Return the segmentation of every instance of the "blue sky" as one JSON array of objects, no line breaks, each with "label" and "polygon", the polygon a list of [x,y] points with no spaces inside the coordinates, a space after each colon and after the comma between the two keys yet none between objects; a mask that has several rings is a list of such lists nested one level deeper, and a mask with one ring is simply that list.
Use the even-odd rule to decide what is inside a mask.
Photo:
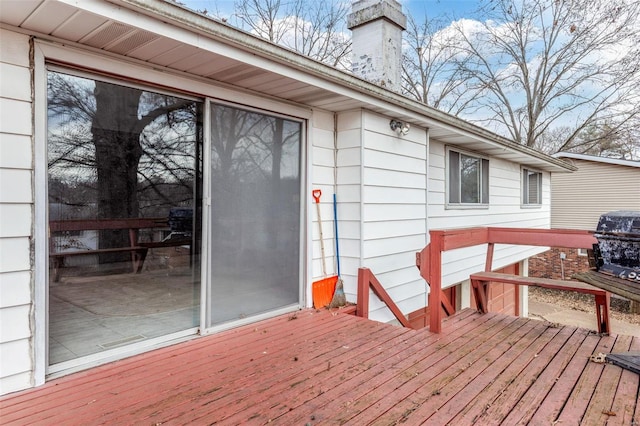
[{"label": "blue sky", "polygon": [[472,17],[473,13],[479,6],[479,2],[475,0],[402,0],[403,7],[403,11],[408,14],[414,15],[417,19],[421,20],[425,13],[431,16],[445,15],[453,18]]},{"label": "blue sky", "polygon": [[[403,6],[403,11],[414,16],[420,20],[424,17],[425,12],[431,16],[444,15],[455,18],[467,17],[471,17],[478,6],[479,2],[476,0],[400,0]],[[215,11],[218,10],[222,16],[232,14],[234,1],[232,0],[179,0],[188,7],[195,10],[208,10],[212,15],[216,15]]]}]

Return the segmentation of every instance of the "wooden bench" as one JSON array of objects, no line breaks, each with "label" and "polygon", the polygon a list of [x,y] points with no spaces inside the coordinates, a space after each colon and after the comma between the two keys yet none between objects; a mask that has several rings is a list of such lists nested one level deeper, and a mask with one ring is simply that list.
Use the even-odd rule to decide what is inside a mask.
[{"label": "wooden bench", "polygon": [[483,313],[487,313],[488,293],[488,284],[491,282],[499,282],[516,285],[521,285],[534,286],[551,289],[575,292],[594,295],[598,328],[598,333],[609,333],[611,329],[610,324],[609,305],[610,307],[610,292],[579,281],[570,281],[521,276],[515,275],[492,272],[479,272],[470,275],[471,284],[479,312]]},{"label": "wooden bench", "polygon": [[122,247],[95,249],[67,252],[55,252],[51,243],[49,256],[52,263],[54,283],[60,280],[61,271],[64,266],[65,259],[71,257],[109,253],[127,252],[131,253],[132,273],[140,273],[149,249],[156,248],[190,245],[191,241],[187,238],[172,239],[167,241],[145,242],[140,242],[138,238],[140,229],[168,228],[168,222],[166,218],[120,218],[116,219],[86,219],[53,221],[49,222],[50,236],[62,232],[74,232],[92,230],[96,231],[105,230],[127,230],[129,237],[129,245]]}]

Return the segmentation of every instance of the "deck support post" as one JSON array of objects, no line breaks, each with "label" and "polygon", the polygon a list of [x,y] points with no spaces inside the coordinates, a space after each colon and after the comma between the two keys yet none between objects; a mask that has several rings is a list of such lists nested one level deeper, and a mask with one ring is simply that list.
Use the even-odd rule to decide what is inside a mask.
[{"label": "deck support post", "polygon": [[594,295],[595,299],[598,330],[599,333],[609,333],[611,329],[610,326],[610,318],[609,314],[610,302],[611,293],[607,292],[604,296],[602,295]]}]

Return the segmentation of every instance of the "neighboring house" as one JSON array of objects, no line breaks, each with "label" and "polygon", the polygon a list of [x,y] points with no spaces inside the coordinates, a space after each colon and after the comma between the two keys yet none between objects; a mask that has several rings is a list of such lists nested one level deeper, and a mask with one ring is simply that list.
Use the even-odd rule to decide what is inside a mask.
[{"label": "neighboring house", "polygon": [[[550,174],[573,171],[574,167],[395,93],[393,67],[400,67],[399,44],[383,50],[394,59],[370,78],[381,86],[335,69],[169,2],[148,0],[44,1],[0,2],[0,221],[0,394],[43,384],[48,378],[204,334],[312,306],[312,283],[324,277],[318,222],[311,189],[322,189],[321,212],[328,276],[335,273],[332,193],[337,193],[341,271],[348,300],[354,302],[358,267],[370,267],[406,316],[425,307],[428,288],[415,267],[415,253],[428,244],[428,230],[471,226],[550,227]],[[404,18],[396,1],[387,0],[383,9],[375,9],[376,2],[357,2],[362,7],[374,6],[373,14],[356,10],[351,19],[355,56],[375,65],[385,41],[399,42]],[[67,267],[65,256],[49,248],[50,235],[93,228],[102,226],[95,270],[79,271]],[[443,260],[443,287],[456,288],[457,307],[470,306],[468,275],[484,268],[483,247],[447,252]],[[534,248],[496,247],[493,264],[526,273],[526,258],[540,251]],[[73,205],[79,210],[77,220],[52,222],[48,206]],[[142,227],[169,226],[188,240],[158,241]],[[140,265],[140,274],[109,275],[101,268],[122,263]],[[164,221],[178,206],[191,208],[188,225]],[[386,307],[372,299],[370,318],[384,322],[394,318]],[[139,260],[147,251],[167,261],[154,269]]]},{"label": "neighboring house", "polygon": [[[553,156],[573,164],[579,170],[568,174],[553,174],[551,180],[551,228],[596,230],[600,216],[605,213],[619,210],[640,211],[640,162],[561,152]],[[586,250],[555,248],[549,251],[537,255],[529,260],[529,273],[533,276],[558,279],[569,279],[573,273],[589,268]]]}]

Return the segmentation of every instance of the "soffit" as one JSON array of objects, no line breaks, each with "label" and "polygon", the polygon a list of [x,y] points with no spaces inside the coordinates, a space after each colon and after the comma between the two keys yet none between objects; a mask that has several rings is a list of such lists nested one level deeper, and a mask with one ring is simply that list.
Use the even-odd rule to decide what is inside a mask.
[{"label": "soffit", "polygon": [[0,2],[2,23],[16,27],[42,38],[60,42],[67,42],[188,74],[302,105],[337,112],[363,108],[430,129],[430,136],[437,140],[548,171],[570,171],[572,167],[563,162],[524,148],[473,125],[422,105],[347,74],[332,69],[295,53],[258,39],[221,23],[175,5],[156,0],[114,0],[110,2],[95,0],[4,0]]}]

